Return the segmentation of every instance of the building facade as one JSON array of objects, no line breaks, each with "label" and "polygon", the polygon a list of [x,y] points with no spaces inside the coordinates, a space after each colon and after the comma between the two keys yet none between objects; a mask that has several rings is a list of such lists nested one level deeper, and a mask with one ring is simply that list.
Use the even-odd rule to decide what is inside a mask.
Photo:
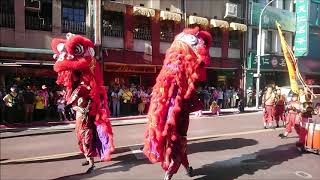
[{"label": "building facade", "polygon": [[[64,37],[66,33],[70,32],[83,35],[91,39],[96,43],[97,57],[103,64],[104,77],[107,84],[118,82],[129,84],[133,83],[148,86],[152,86],[161,67],[165,52],[173,40],[174,36],[180,32],[185,27],[199,26],[203,29],[209,31],[213,37],[212,47],[210,49],[211,63],[207,70],[208,78],[207,84],[215,86],[220,85],[243,88],[243,63],[245,58],[244,49],[244,38],[247,28],[244,23],[246,0],[197,1],[191,0],[58,0],[26,0],[25,4],[17,0],[1,0],[0,13],[0,31],[1,35],[0,46],[0,76],[2,87],[9,77],[21,78],[26,76],[43,77],[54,77],[55,75],[52,69],[53,61],[50,46],[52,38],[59,37]],[[226,15],[227,6],[230,12]]]},{"label": "building facade", "polygon": [[[280,86],[288,85],[289,84],[287,68],[283,55],[279,35],[275,23],[276,19],[281,24],[285,39],[291,47],[293,47],[293,43],[295,28],[294,0],[274,0],[265,10],[262,15],[262,20],[261,55],[262,53],[261,62],[261,82],[260,86],[262,89],[268,85],[273,84]],[[256,84],[256,78],[253,77],[257,70],[257,41],[259,29],[259,18],[261,11],[270,0],[250,0],[248,10],[249,8],[248,29],[248,53],[246,67],[246,88],[250,87],[255,88]]]},{"label": "building facade", "polygon": [[[138,82],[147,86],[154,84],[156,76],[160,69],[166,50],[170,45],[175,35],[182,31],[184,27],[200,26],[201,28],[210,31],[213,37],[212,47],[210,49],[211,59],[211,63],[207,70],[207,84],[217,86],[222,85],[238,87],[242,87],[242,65],[244,57],[243,50],[243,37],[246,30],[246,25],[241,24],[242,20],[243,6],[244,1],[230,1],[226,0],[222,1],[203,1],[181,0],[123,0],[115,0],[111,1],[104,1],[102,19],[103,29],[102,44],[105,66],[105,79],[111,83],[119,80],[127,83]],[[224,18],[226,7],[226,3],[231,3],[236,4],[238,12],[238,18]]]},{"label": "building facade", "polygon": [[306,0],[304,1],[296,1],[296,10],[297,22],[296,35],[294,43],[295,54],[298,59],[299,67],[304,73],[303,74],[305,78],[308,83],[313,84],[320,85],[320,54],[319,50],[320,44],[320,0]]},{"label": "building facade", "polygon": [[[275,19],[279,22],[284,33],[284,36],[287,42],[295,52],[296,57],[298,60],[299,69],[305,80],[314,84],[320,84],[320,53],[319,55],[320,38],[319,33],[320,1],[314,0],[275,0],[267,7],[262,16],[262,42],[261,73],[261,83],[260,87],[264,88],[268,85],[273,84],[280,86],[286,86],[290,84],[286,65],[281,48],[281,45],[279,37],[275,24]],[[248,35],[248,56],[246,66],[246,76],[245,81],[246,87],[255,87],[256,83],[256,78],[254,78],[254,73],[256,73],[257,63],[256,59],[258,30],[259,20],[259,16],[262,9],[270,0],[254,0],[249,2]]]},{"label": "building facade", "polygon": [[92,20],[90,9],[94,6],[92,2],[84,0],[46,0],[36,1],[26,0],[25,2],[18,0],[1,0],[0,11],[0,86],[4,87],[14,79],[21,81],[27,78],[43,79],[40,81],[53,83],[56,75],[53,71],[52,66],[54,64],[52,55],[51,46],[52,38],[61,37],[65,37],[67,32],[71,32],[83,35],[92,38],[91,28]]}]

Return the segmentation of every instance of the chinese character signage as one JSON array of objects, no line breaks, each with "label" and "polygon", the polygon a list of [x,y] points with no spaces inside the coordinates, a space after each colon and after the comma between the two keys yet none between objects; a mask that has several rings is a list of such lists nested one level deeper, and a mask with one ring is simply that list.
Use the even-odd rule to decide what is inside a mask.
[{"label": "chinese character signage", "polygon": [[[275,22],[278,21],[282,26],[281,28],[286,31],[293,32],[295,32],[295,28],[296,18],[294,13],[287,10],[275,8],[274,7],[268,6],[265,10],[262,15],[262,28],[265,29],[276,29]],[[259,20],[260,14],[265,5],[265,4],[251,2],[251,11],[250,24],[253,26],[259,26]]]},{"label": "chinese character signage", "polygon": [[309,33],[309,1],[311,0],[296,0],[296,32],[295,37],[294,48],[295,56],[299,57],[300,56],[306,56],[308,55]]},{"label": "chinese character signage", "polygon": [[[272,55],[269,55],[265,56],[261,56],[261,63],[260,61],[261,66],[261,70],[268,70],[272,69],[277,70],[287,70],[286,64],[285,60],[283,56]],[[248,57],[248,69],[256,69],[257,67],[257,58],[256,53],[250,52],[249,56]]]}]

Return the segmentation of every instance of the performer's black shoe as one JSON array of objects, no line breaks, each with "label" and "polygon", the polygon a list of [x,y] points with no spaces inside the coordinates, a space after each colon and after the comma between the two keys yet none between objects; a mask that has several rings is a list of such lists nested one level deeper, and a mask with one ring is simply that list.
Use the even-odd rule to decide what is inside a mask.
[{"label": "performer's black shoe", "polygon": [[296,142],[296,146],[299,147],[303,147],[303,144],[299,142]]},{"label": "performer's black shoe", "polygon": [[268,129],[267,126],[264,126],[264,129]]},{"label": "performer's black shoe", "polygon": [[88,174],[92,173],[95,167],[93,164],[90,168],[89,166],[89,168],[86,172],[86,174]]},{"label": "performer's black shoe", "polygon": [[279,125],[277,124],[276,128],[279,128]]},{"label": "performer's black shoe", "polygon": [[279,137],[282,139],[284,139],[288,137],[286,136],[285,135],[281,133],[280,135],[279,133]]},{"label": "performer's black shoe", "polygon": [[192,166],[190,166],[185,170],[187,170],[187,174],[189,177],[193,177],[193,170]]},{"label": "performer's black shoe", "polygon": [[89,161],[84,161],[83,163],[82,161],[82,166],[86,166],[89,165]]},{"label": "performer's black shoe", "polygon": [[166,171],[165,175],[164,180],[171,180],[171,179],[173,175],[168,171]]}]

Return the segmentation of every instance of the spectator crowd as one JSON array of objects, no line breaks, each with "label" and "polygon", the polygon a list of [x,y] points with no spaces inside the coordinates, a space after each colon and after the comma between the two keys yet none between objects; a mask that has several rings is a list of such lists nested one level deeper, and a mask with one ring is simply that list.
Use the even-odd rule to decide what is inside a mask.
[{"label": "spectator crowd", "polygon": [[[30,85],[21,86],[13,85],[7,91],[4,89],[0,90],[0,98],[1,122],[12,123],[28,123],[34,121],[71,121],[75,119],[73,110],[66,105],[65,94],[66,94],[64,90],[58,87],[48,87],[45,85],[40,86]],[[127,86],[125,85],[116,84],[112,86],[106,86],[111,117],[115,117],[135,115],[143,115],[147,113],[149,107],[152,90],[152,87],[145,87],[141,85],[131,84]],[[213,87],[206,86],[197,88],[197,94],[203,105],[203,110],[210,110],[219,115],[220,109],[225,108],[237,108],[241,99],[240,90],[232,87]],[[248,105],[252,105],[252,101],[248,100]],[[252,94],[252,92],[247,91]]]}]

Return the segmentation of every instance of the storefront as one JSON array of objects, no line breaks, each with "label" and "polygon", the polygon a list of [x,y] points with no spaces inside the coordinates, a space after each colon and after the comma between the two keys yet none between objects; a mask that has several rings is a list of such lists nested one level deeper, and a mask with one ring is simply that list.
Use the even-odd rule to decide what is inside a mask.
[{"label": "storefront", "polygon": [[[284,86],[289,85],[289,79],[286,65],[285,60],[283,56],[272,55],[268,55],[266,56],[262,56],[261,59],[261,71],[260,86],[262,89],[267,86],[271,84],[274,84],[280,86]],[[257,69],[257,57],[255,53],[251,52],[250,52],[248,56],[247,62],[246,79],[246,89],[250,87],[255,88],[256,84],[256,78],[254,78],[254,73],[256,73]]]},{"label": "storefront", "polygon": [[303,72],[303,76],[308,84],[320,85],[320,61],[319,57],[318,59],[306,57],[302,57],[304,58],[299,58],[298,61],[299,69]]},{"label": "storefront", "polygon": [[26,84],[34,84],[39,87],[42,83],[50,86],[55,84],[56,74],[53,70],[53,64],[54,64],[52,56],[52,51],[47,49],[15,48],[1,47],[0,52],[0,87],[8,88],[8,86],[15,84],[24,86]]},{"label": "storefront", "polygon": [[141,85],[145,87],[150,87],[154,85],[155,83],[156,78],[161,68],[161,66],[149,65],[130,64],[114,63],[105,63],[104,70],[104,76],[105,84],[108,85],[118,84],[125,85],[135,84],[136,85]]},{"label": "storefront", "polygon": [[4,87],[7,89],[14,84],[19,86],[24,87],[28,85],[34,85],[37,87],[42,87],[40,86],[44,84],[50,87],[55,87],[56,85],[55,80],[56,82],[56,74],[53,70],[52,66],[34,65],[18,65],[16,66],[0,66],[0,76],[1,82],[0,87]]},{"label": "storefront", "polygon": [[230,68],[220,68],[218,69],[209,67],[208,69],[207,67],[207,79],[206,81],[207,85],[215,87],[229,87],[240,88],[241,75],[241,71],[240,69]]}]

